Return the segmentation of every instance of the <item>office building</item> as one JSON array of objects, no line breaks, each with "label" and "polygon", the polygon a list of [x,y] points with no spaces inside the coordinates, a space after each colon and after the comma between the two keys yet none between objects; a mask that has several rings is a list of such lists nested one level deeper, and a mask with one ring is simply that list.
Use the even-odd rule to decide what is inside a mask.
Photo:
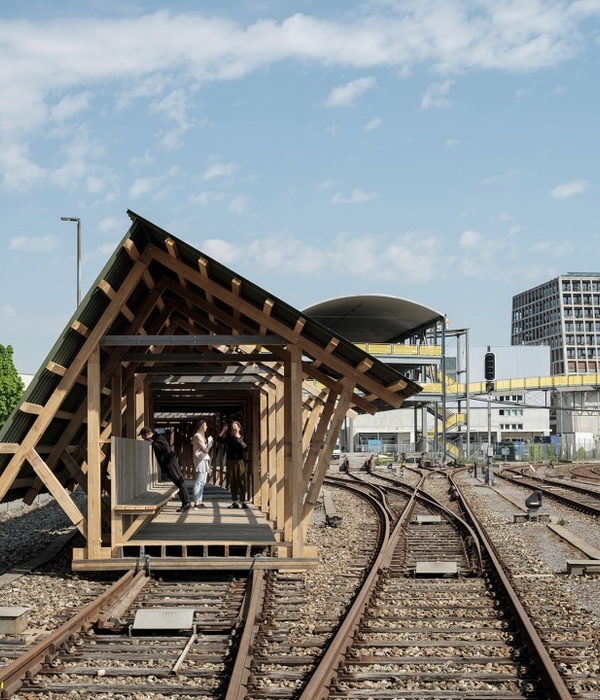
[{"label": "office building", "polygon": [[548,345],[550,349],[550,370],[552,375],[595,374],[600,372],[600,273],[576,272],[563,275],[514,296],[512,304],[512,322],[511,345]]}]

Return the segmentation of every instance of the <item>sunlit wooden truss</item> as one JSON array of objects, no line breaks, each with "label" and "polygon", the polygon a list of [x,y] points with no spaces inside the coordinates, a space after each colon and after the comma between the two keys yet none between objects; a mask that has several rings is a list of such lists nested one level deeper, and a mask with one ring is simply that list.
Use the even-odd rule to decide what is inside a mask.
[{"label": "sunlit wooden truss", "polygon": [[[82,557],[92,559],[110,558],[112,553],[101,523],[107,518],[106,481],[111,469],[109,444],[112,436],[134,438],[142,425],[152,421],[155,399],[162,391],[175,405],[192,396],[213,392],[211,401],[224,404],[233,398],[243,410],[246,429],[251,431],[254,502],[283,535],[284,556],[306,557],[305,535],[343,419],[350,412],[375,413],[379,406],[398,408],[407,397],[419,392],[419,387],[294,309],[132,212],[132,226],[58,341],[0,435],[0,499],[21,498],[30,503],[40,491],[49,491],[88,541]],[[87,512],[81,512],[69,495],[77,484],[88,493]]]}]

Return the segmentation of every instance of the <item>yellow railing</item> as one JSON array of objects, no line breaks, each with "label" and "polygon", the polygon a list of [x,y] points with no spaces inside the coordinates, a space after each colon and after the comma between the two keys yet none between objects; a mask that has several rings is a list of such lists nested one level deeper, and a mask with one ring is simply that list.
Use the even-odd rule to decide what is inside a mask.
[{"label": "yellow railing", "polygon": [[355,343],[356,346],[372,355],[416,356],[440,357],[442,353],[441,346],[427,345],[413,345],[391,344],[361,343]]},{"label": "yellow railing", "polygon": [[[583,374],[577,375],[548,376],[495,380],[494,385],[494,392],[499,393],[520,390],[543,390],[557,388],[579,388],[588,386],[592,387],[600,385],[600,374]],[[467,395],[467,384],[446,381],[446,394]],[[442,394],[442,384],[439,382],[421,384],[424,394]],[[468,383],[469,393],[474,395],[487,393],[485,381]]]}]

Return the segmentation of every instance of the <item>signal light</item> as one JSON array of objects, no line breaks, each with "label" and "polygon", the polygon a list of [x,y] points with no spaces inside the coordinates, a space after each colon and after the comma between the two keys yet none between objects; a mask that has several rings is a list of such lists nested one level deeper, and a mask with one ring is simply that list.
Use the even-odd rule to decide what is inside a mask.
[{"label": "signal light", "polygon": [[487,352],[484,357],[484,376],[486,381],[493,381],[495,378],[495,353],[491,352]]}]

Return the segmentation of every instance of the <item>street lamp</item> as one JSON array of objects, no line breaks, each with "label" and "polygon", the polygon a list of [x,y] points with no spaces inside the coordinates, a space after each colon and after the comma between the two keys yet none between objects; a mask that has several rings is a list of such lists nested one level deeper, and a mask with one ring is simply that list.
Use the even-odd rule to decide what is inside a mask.
[{"label": "street lamp", "polygon": [[81,300],[81,222],[80,218],[76,217],[61,217],[61,221],[76,222],[77,224],[77,307],[79,307]]}]

